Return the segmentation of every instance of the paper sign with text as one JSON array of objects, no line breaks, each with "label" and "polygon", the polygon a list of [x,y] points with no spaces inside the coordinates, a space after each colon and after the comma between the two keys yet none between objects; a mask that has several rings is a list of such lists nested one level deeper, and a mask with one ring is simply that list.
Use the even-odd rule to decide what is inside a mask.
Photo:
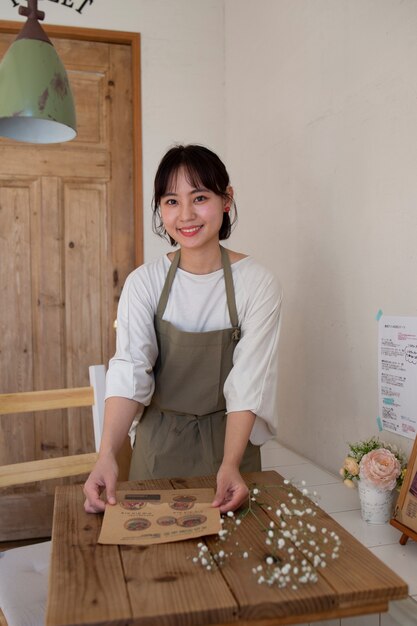
[{"label": "paper sign with text", "polygon": [[379,375],[379,416],[382,429],[410,438],[414,439],[417,432],[417,317],[403,316],[388,316],[382,315],[379,320],[378,363]]}]

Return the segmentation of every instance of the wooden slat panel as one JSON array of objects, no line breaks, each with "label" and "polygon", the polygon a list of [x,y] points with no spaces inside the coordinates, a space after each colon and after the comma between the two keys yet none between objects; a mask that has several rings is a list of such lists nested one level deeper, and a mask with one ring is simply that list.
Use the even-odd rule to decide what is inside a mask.
[{"label": "wooden slat panel", "polygon": [[16,391],[32,386],[32,370],[30,366],[32,353],[31,338],[31,278],[30,267],[31,263],[30,252],[30,218],[40,187],[33,179],[20,181],[3,179],[0,183],[0,235],[1,239],[0,254],[0,279],[2,284],[0,325],[1,345],[0,359],[1,371],[0,389],[6,391]]},{"label": "wooden slat panel", "polygon": [[19,145],[4,143],[1,148],[2,152],[2,159],[1,174],[7,176],[13,175],[20,176],[54,176],[71,177],[75,175],[82,178],[108,179],[110,175],[110,156],[106,150],[95,149],[91,148],[87,151],[81,147],[78,150],[76,144],[62,148],[59,143],[54,147],[42,145],[33,146],[29,144],[24,144],[24,149]]},{"label": "wooden slat panel", "polygon": [[135,262],[137,266],[141,265],[143,261],[143,204],[141,199],[143,195],[142,160],[142,126],[140,122],[141,118],[141,81],[135,79],[135,76],[139,76],[141,72],[140,34],[137,34],[132,41],[132,88],[133,110],[134,114],[133,119],[133,175],[135,228]]},{"label": "wooden slat panel", "polygon": [[94,402],[94,391],[92,387],[80,387],[82,388],[61,389],[57,389],[42,391],[35,391],[12,394],[0,394],[0,414],[5,414],[62,408],[91,406]]},{"label": "wooden slat panel", "polygon": [[236,618],[238,606],[220,571],[209,573],[197,567],[190,558],[198,552],[197,539],[173,544],[155,545],[144,548],[136,547],[129,550],[121,550],[124,570],[129,581],[128,586],[133,612],[137,616],[135,624],[146,626],[185,626],[190,623],[189,615],[193,616],[193,624],[217,624],[223,622],[233,622]]},{"label": "wooden slat panel", "polygon": [[[298,624],[313,626],[319,621],[319,626],[323,626],[328,623],[333,624],[340,624],[340,618],[348,617],[372,615],[375,617],[375,613],[384,613],[388,611],[388,603],[381,603],[370,606],[362,605],[356,609],[355,608],[327,610],[322,612],[307,613],[295,615],[288,614],[280,617],[255,619],[240,619],[236,622],[237,626],[286,626]],[[217,626],[234,626],[229,622],[215,624]],[[370,623],[375,623],[371,617]],[[365,624],[362,618],[360,624]],[[353,623],[349,619],[347,623]],[[333,618],[336,622],[332,622]]]},{"label": "wooden slat panel", "polygon": [[106,133],[107,129],[104,120],[103,103],[105,102],[106,94],[105,78],[104,74],[82,72],[78,71],[69,71],[68,76],[73,94],[74,98],[77,115],[77,136],[73,143],[93,144],[97,147],[106,143],[107,138]]},{"label": "wooden slat panel", "polygon": [[[30,256],[31,238],[31,213],[36,206],[40,188],[38,184],[32,180],[13,180],[1,179],[0,184],[0,272],[1,298],[0,333],[1,340],[0,353],[0,391],[9,392],[33,388],[32,341],[31,260]],[[0,464],[14,462],[25,459],[27,455],[34,457],[34,429],[32,416],[8,416],[0,419]]]},{"label": "wooden slat panel", "polygon": [[[105,357],[102,338],[102,319],[108,319],[108,307],[103,302],[106,298],[106,278],[105,269],[107,260],[106,223],[106,189],[102,185],[71,182],[64,185],[65,238],[64,244],[65,264],[65,291],[66,315],[65,344],[71,347],[66,356],[67,383],[69,386],[82,385],[88,380],[88,366],[94,363],[101,363]],[[92,426],[86,429],[87,411],[71,410],[69,414],[69,453],[76,454],[83,450],[94,449],[94,443]]]},{"label": "wooden slat panel", "polygon": [[[40,499],[38,491],[33,490],[37,485],[26,485],[23,487],[18,487],[14,489],[14,493],[7,493],[6,489],[2,490],[0,498],[0,541],[7,541],[25,539],[35,537],[51,537],[52,520],[54,499],[53,494],[48,494]],[[28,491],[31,486],[33,491]],[[24,490],[24,497],[21,496]]]},{"label": "wooden slat panel", "polygon": [[106,187],[101,185],[72,182],[64,184],[65,239],[64,243],[65,269],[66,343],[71,346],[71,351],[67,356],[67,384],[70,386],[79,384],[80,370],[83,378],[88,377],[88,365],[103,361],[101,333],[101,319],[104,314],[102,307],[102,295],[106,285],[106,277],[103,267],[107,254],[107,229],[105,208],[106,204]]},{"label": "wooden slat panel", "polygon": [[[54,512],[52,553],[49,580],[48,605],[48,623],[57,626],[69,619],[69,623],[105,623],[108,616],[112,614],[115,608],[120,616],[120,624],[130,623],[131,609],[124,582],[123,568],[117,546],[99,545],[97,541],[100,530],[102,515],[86,514],[83,509],[84,496],[80,487],[73,486],[65,489],[70,490],[69,497],[64,497],[63,487],[57,487]],[[82,588],[82,602],[80,602],[80,588]]]},{"label": "wooden slat panel", "polygon": [[124,568],[129,580],[128,587],[134,614],[138,616],[135,623],[146,626],[184,626],[189,623],[189,615],[193,614],[193,624],[217,624],[224,621],[234,621],[238,608],[235,598],[227,586],[220,571],[209,573],[194,565],[190,557],[198,552],[197,540],[176,543],[150,546],[145,549],[121,550]]},{"label": "wooden slat panel", "polygon": [[[83,510],[83,496],[80,487],[65,488],[70,497],[63,498],[64,488],[57,487],[54,520],[54,535],[49,584],[48,624],[57,626],[62,623],[106,623],[110,618],[113,625],[131,619],[131,605],[141,617],[134,624],[157,625],[190,623],[189,619],[181,620],[181,608],[188,603],[188,611],[192,612],[190,605],[195,604],[196,614],[194,623],[206,623],[206,617],[212,623],[221,620],[233,620],[236,604],[220,573],[211,576],[198,571],[187,557],[195,547],[196,542],[185,542],[174,545],[182,552],[176,556],[172,549],[172,563],[166,555],[160,557],[161,546],[140,547],[136,546],[123,546],[120,551],[122,560],[121,565],[118,547],[96,544],[101,526],[101,516],[85,514]],[[167,480],[129,482],[129,489],[139,489],[172,488],[171,482]],[[154,607],[159,607],[162,616],[166,610],[166,618],[155,619]],[[128,599],[123,593],[125,586],[120,584],[123,579],[127,579]],[[79,602],[80,581],[83,585],[83,603]],[[61,533],[64,526],[66,530],[63,541]],[[123,489],[126,485],[121,483],[118,488]],[[59,596],[60,602],[53,602]]]},{"label": "wooden slat panel", "polygon": [[[208,624],[235,620],[238,608],[236,601],[229,589],[224,583],[222,573],[218,571],[209,574],[196,566],[191,558],[197,551],[197,543],[201,540],[191,540],[174,544],[156,545],[144,547],[136,546],[121,546],[122,561],[130,597],[133,613],[141,618],[135,619],[135,624],[142,624],[148,626],[179,626],[191,623],[187,615],[193,614],[193,624]],[[167,480],[144,481],[148,489],[175,489],[175,484]],[[179,483],[178,487],[182,489],[184,485]],[[123,483],[117,487],[123,489]],[[142,483],[141,490],[145,489]],[[133,483],[129,483],[131,489]]]},{"label": "wooden slat panel", "polygon": [[[116,318],[118,304],[122,288],[127,276],[135,265],[135,239],[139,242],[142,238],[142,231],[141,224],[135,224],[134,213],[130,212],[114,210],[118,206],[133,206],[133,143],[134,137],[132,131],[132,87],[130,77],[132,70],[131,50],[127,46],[115,45],[111,47],[109,71],[107,77],[109,97],[108,101],[109,109],[109,135],[112,146],[113,157],[112,164],[112,178],[108,186],[109,200],[108,222],[111,226],[112,237],[111,242],[111,256],[107,256],[111,262],[108,267],[108,283],[112,288],[112,302],[108,302],[112,313],[106,328],[103,328],[103,336],[107,336],[109,354],[113,354],[115,349],[115,331],[113,327],[113,322]],[[126,69],[125,74],[119,71],[120,66]],[[130,236],[135,231],[135,237]]]},{"label": "wooden slat panel", "polygon": [[[43,177],[41,181],[41,198],[32,217],[31,240],[32,292],[34,371],[34,390],[58,389],[66,387],[65,365],[64,356],[65,346],[59,338],[63,335],[64,319],[64,300],[62,278],[62,251],[63,229],[61,187],[59,177]],[[35,416],[35,454],[30,458],[42,458],[54,456],[61,456],[67,453],[68,443],[66,420],[66,411],[58,410],[49,410],[45,412],[38,411]],[[53,494],[54,486],[51,482],[41,488]]]},{"label": "wooden slat panel", "polygon": [[90,472],[98,457],[98,453],[89,453],[86,454],[55,458],[45,459],[16,464],[6,465],[0,467],[0,487],[5,487],[33,482],[78,475]]},{"label": "wooden slat panel", "polygon": [[67,70],[75,69],[91,72],[103,72],[107,69],[109,61],[109,43],[100,43],[96,41],[83,41],[79,40],[75,43],[73,40],[64,38],[53,38],[51,41],[55,47],[63,63]]}]

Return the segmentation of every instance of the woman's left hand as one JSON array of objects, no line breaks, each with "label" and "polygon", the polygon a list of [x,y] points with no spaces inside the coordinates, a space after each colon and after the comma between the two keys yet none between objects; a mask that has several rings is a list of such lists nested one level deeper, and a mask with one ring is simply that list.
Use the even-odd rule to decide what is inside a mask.
[{"label": "woman's left hand", "polygon": [[225,513],[229,511],[234,511],[246,501],[248,497],[249,491],[238,469],[233,466],[227,466],[222,464],[217,474],[217,489],[215,498],[211,505],[214,507],[219,507],[221,513]]}]

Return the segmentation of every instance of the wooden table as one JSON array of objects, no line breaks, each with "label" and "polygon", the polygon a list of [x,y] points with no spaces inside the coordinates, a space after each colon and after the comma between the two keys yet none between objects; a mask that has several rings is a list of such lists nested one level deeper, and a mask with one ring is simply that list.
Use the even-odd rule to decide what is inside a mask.
[{"label": "wooden table", "polygon": [[[249,559],[233,558],[222,568],[209,573],[192,561],[198,540],[192,540],[146,547],[114,546],[96,544],[103,516],[84,513],[82,487],[74,486],[58,487],[56,491],[48,604],[46,624],[50,626],[92,624],[120,625],[124,624],[166,626],[186,626],[233,623],[246,626],[268,626],[299,623],[388,611],[388,601],[407,597],[407,586],[402,580],[323,511],[317,507],[316,525],[336,531],[341,539],[340,558],[329,561],[327,567],[320,570],[318,583],[301,585],[297,590],[257,584],[251,569],[266,555],[265,535],[255,518],[247,516],[235,532],[240,546],[251,546]],[[120,483],[120,489],[159,489],[215,487],[215,477]],[[249,485],[255,483],[262,489],[262,485],[282,485],[283,478],[278,474],[270,471],[244,475]],[[273,504],[267,496],[257,512],[259,519],[269,522],[274,517],[275,505],[269,511],[267,505]],[[208,548],[213,549],[215,538],[206,537]]]}]

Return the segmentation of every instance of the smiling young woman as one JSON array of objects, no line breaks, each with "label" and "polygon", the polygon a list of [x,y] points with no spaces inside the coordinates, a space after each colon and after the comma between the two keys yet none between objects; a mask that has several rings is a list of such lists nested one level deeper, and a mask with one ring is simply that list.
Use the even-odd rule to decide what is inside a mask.
[{"label": "smiling young woman", "polygon": [[168,239],[177,250],[136,269],[127,279],[119,305],[116,354],[110,362],[107,378],[105,423],[99,459],[85,486],[86,510],[92,512],[105,509],[99,494],[106,488],[108,502],[113,504],[117,474],[116,455],[136,416],[136,436],[130,473],[130,479],[140,479],[217,474],[217,491],[213,504],[223,512],[235,509],[243,503],[248,493],[240,472],[261,470],[259,445],[275,435],[278,344],[282,290],[275,276],[249,256],[225,249],[219,242],[229,237],[236,215],[233,192],[225,166],[216,154],[202,146],[175,146],[163,157],[156,174],[154,187],[153,224],[156,233]]}]

